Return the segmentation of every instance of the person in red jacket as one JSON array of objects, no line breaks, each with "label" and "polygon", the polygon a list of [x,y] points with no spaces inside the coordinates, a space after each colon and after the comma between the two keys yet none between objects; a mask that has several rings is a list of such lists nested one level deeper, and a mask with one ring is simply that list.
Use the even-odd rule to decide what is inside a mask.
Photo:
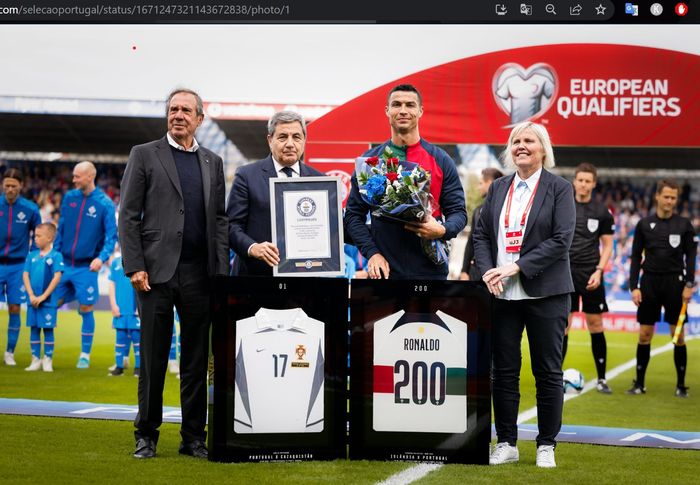
[{"label": "person in red jacket", "polygon": [[389,93],[385,110],[391,129],[391,139],[367,152],[363,156],[371,157],[383,153],[387,145],[398,160],[416,163],[431,174],[430,191],[437,205],[424,222],[406,224],[371,215],[371,228],[365,224],[371,208],[361,197],[356,174],[351,179],[352,186],[348,199],[344,221],[347,233],[363,255],[369,259],[367,269],[370,278],[415,279],[446,279],[448,272],[447,261],[435,265],[422,250],[420,238],[431,240],[439,239],[446,240],[452,239],[466,226],[467,218],[464,192],[453,160],[444,150],[423,140],[419,133],[419,121],[423,113],[422,97],[416,87],[409,84],[396,85]]}]

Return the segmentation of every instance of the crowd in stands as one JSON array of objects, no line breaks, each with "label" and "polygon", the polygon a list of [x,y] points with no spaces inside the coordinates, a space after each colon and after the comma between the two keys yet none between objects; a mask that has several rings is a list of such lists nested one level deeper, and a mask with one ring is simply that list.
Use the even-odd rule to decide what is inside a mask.
[{"label": "crowd in stands", "polygon": [[[6,168],[16,168],[21,170],[24,176],[22,195],[27,198],[36,202],[40,209],[42,222],[51,222],[58,223],[59,211],[63,195],[68,191],[74,188],[72,181],[72,174],[75,162],[41,162],[19,161],[17,162],[6,162],[5,166],[0,166],[0,178]],[[112,200],[116,207],[119,203],[120,183],[125,165],[115,164],[102,164],[96,163],[97,174],[96,183]]]}]

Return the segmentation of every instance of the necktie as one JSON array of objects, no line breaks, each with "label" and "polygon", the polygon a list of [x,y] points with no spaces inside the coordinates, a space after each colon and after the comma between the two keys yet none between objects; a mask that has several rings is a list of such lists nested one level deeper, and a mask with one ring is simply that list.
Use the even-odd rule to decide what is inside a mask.
[{"label": "necktie", "polygon": [[290,167],[284,167],[280,170],[289,178],[292,178],[294,173],[293,169]]},{"label": "necktie", "polygon": [[529,188],[526,182],[522,181],[520,181],[517,187],[518,191],[517,201],[521,204],[525,197],[529,192]]}]

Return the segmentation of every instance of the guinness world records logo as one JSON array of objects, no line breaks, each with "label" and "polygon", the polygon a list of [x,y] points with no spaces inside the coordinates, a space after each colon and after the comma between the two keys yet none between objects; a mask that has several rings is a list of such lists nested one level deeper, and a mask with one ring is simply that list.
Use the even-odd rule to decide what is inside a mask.
[{"label": "guinness world records logo", "polygon": [[296,207],[299,214],[304,217],[310,217],[315,213],[316,209],[316,205],[313,199],[309,197],[302,197],[297,203]]}]

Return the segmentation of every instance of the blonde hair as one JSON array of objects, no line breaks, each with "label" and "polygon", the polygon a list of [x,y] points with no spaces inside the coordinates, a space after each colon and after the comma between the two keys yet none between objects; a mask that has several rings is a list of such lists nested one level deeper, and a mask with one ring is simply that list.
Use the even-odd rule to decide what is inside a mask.
[{"label": "blonde hair", "polygon": [[528,129],[533,132],[538,139],[543,148],[544,152],[543,167],[549,170],[555,166],[555,161],[552,144],[548,133],[546,129],[543,125],[535,123],[531,121],[525,121],[514,126],[509,136],[507,145],[505,149],[502,153],[501,158],[505,166],[513,168],[515,165],[511,151],[513,145],[513,141],[516,136]]}]

